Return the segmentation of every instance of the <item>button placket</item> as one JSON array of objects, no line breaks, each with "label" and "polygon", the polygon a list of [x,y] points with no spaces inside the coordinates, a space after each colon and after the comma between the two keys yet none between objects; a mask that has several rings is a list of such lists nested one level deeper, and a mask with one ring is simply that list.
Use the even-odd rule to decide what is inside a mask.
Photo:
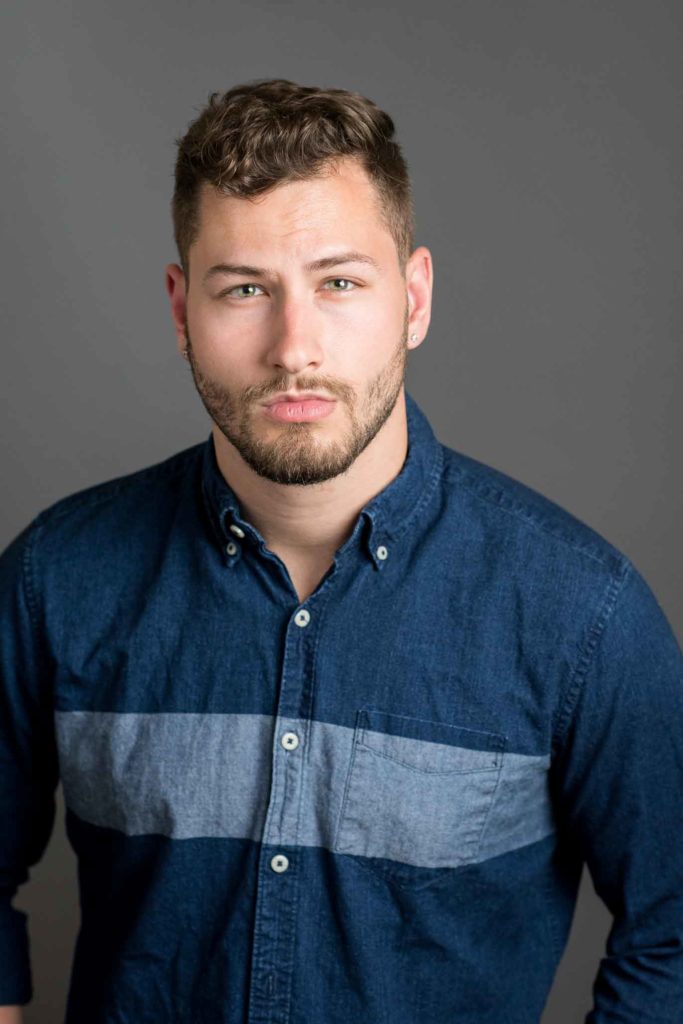
[{"label": "button placket", "polygon": [[308,607],[294,605],[287,621],[276,719],[271,741],[272,770],[270,792],[262,834],[262,873],[259,898],[268,910],[259,916],[253,944],[250,1024],[264,1024],[272,1019],[279,1000],[284,1006],[288,997],[291,974],[288,970],[296,943],[295,918],[291,913],[299,867],[298,854],[301,841],[300,823],[305,752],[307,745],[305,717],[314,658],[317,620]]}]

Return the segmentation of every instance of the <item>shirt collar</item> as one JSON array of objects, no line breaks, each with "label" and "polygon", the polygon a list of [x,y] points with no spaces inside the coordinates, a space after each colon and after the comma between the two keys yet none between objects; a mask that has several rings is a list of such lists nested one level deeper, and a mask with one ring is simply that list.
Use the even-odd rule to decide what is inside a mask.
[{"label": "shirt collar", "polygon": [[[360,543],[378,568],[382,568],[393,545],[398,544],[405,532],[415,525],[434,492],[443,464],[443,450],[427,418],[411,395],[405,391],[408,438],[408,452],[400,473],[362,508],[351,535],[337,551],[337,558],[350,546]],[[203,498],[217,539],[231,562],[231,554],[239,554],[237,539],[248,537],[263,549],[265,545],[262,535],[243,517],[238,498],[221,472],[217,462],[212,432],[203,446],[201,470]]]}]

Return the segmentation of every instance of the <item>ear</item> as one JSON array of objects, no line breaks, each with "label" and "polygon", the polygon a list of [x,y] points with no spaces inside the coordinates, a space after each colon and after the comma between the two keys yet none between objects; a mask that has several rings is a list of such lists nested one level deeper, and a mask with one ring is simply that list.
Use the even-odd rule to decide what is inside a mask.
[{"label": "ear", "polygon": [[[431,253],[425,246],[420,246],[413,251],[406,265],[406,285],[409,315],[408,338],[407,346],[413,350],[423,341],[430,324],[433,281],[433,271]],[[417,340],[410,340],[413,334],[417,334]]]},{"label": "ear", "polygon": [[168,264],[165,269],[165,284],[170,300],[172,316],[176,332],[178,348],[182,355],[187,342],[186,337],[187,310],[185,277],[182,268],[177,264]]}]

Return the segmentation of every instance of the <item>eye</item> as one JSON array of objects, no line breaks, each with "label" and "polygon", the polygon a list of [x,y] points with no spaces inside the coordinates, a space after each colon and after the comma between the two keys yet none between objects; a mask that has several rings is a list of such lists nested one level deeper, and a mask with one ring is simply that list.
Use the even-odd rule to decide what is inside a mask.
[{"label": "eye", "polygon": [[[244,283],[229,289],[225,290],[219,297],[226,295],[231,295],[239,289],[252,289],[261,287],[251,283]],[[238,298],[248,298],[252,296],[248,294],[247,295],[235,296]]]},{"label": "eye", "polygon": [[347,279],[341,278],[330,279],[326,284],[340,283],[346,286],[351,286],[349,287],[344,287],[340,289],[333,288],[332,290],[336,290],[344,292],[352,290],[356,287],[355,283]]}]

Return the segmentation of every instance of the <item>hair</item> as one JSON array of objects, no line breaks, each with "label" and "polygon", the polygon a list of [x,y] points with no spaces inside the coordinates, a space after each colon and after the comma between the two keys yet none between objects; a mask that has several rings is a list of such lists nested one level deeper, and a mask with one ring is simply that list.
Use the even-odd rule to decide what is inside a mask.
[{"label": "hair", "polygon": [[207,103],[182,137],[174,140],[178,148],[172,208],[174,236],[185,278],[189,283],[189,251],[198,234],[200,197],[205,182],[226,196],[249,197],[261,194],[281,183],[310,178],[333,167],[338,159],[349,156],[359,159],[375,188],[380,216],[395,241],[402,274],[414,245],[414,216],[411,186],[407,166],[398,143],[394,139],[395,127],[391,117],[370,100],[355,92],[302,86],[285,79],[260,79],[236,86],[223,94],[211,93]]}]

